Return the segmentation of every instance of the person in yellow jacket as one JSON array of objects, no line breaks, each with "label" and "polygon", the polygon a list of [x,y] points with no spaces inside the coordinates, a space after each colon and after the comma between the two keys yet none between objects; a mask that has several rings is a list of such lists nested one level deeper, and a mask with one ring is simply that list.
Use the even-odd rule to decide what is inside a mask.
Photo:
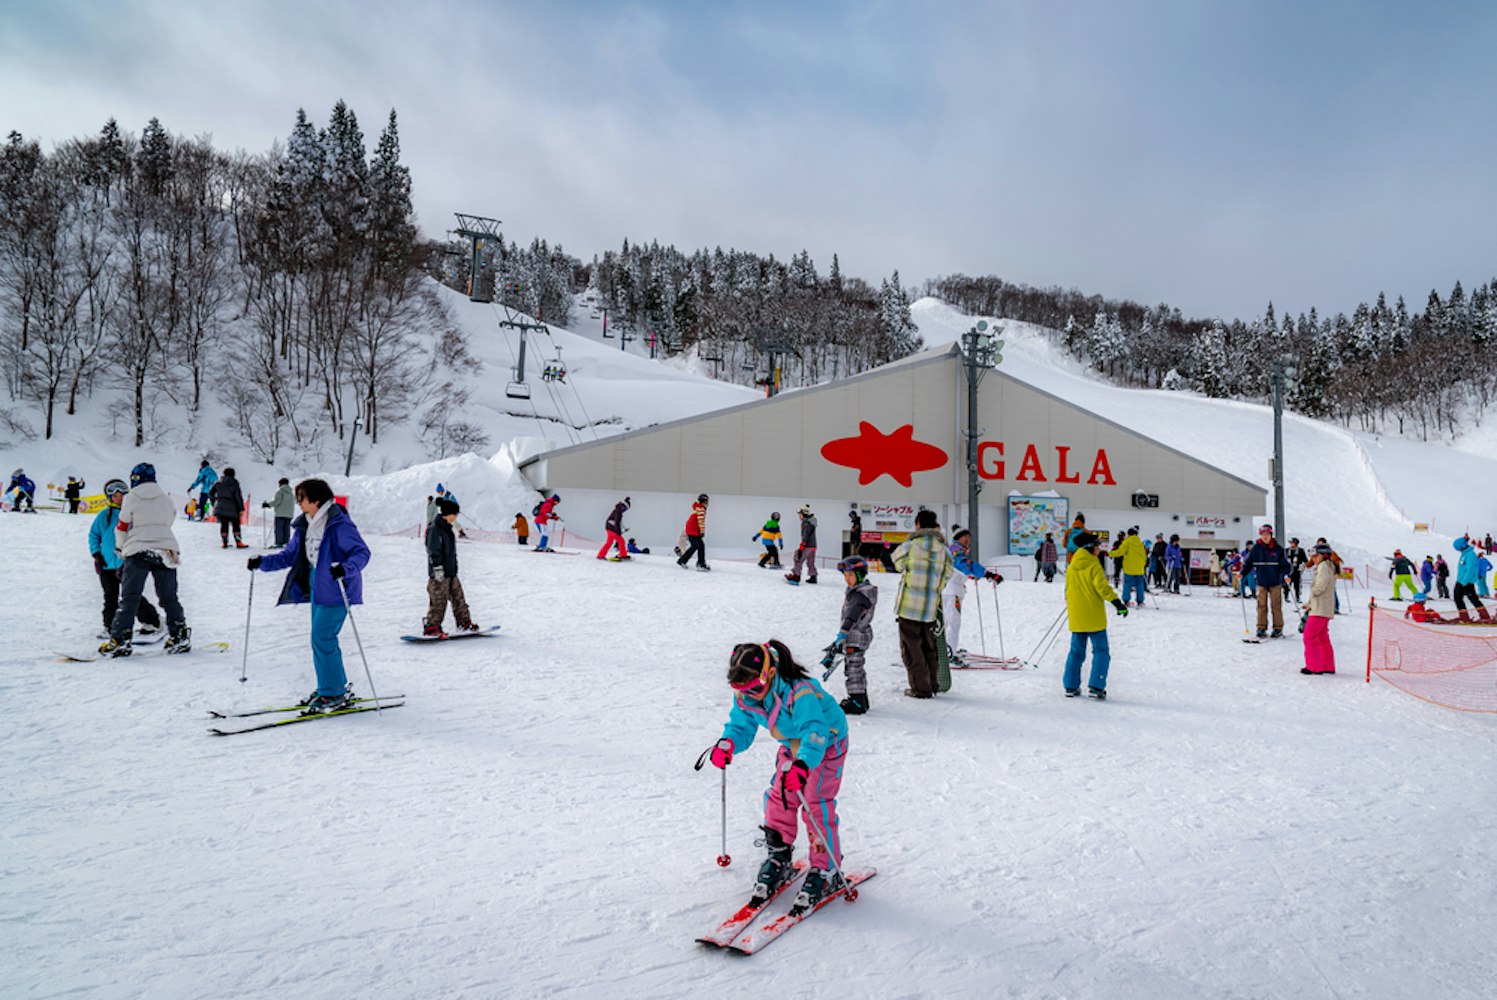
[{"label": "person in yellow jacket", "polygon": [[[1110,662],[1105,603],[1110,602],[1120,617],[1127,617],[1128,608],[1109,584],[1097,557],[1098,536],[1085,531],[1076,539],[1077,547],[1066,575],[1065,592],[1069,627],[1072,633],[1071,644],[1064,671],[1065,695],[1074,698],[1079,694],[1081,668],[1089,640],[1092,648],[1092,662],[1089,680],[1089,695],[1099,700],[1105,700],[1107,678]],[[1139,541],[1134,533],[1132,541]]]},{"label": "person in yellow jacket", "polygon": [[1136,594],[1136,607],[1143,607],[1145,602],[1147,565],[1149,553],[1148,549],[1138,534],[1137,527],[1128,529],[1126,536],[1113,552],[1113,557],[1121,561],[1123,580],[1123,590],[1121,599],[1125,604],[1129,603],[1130,594]]}]

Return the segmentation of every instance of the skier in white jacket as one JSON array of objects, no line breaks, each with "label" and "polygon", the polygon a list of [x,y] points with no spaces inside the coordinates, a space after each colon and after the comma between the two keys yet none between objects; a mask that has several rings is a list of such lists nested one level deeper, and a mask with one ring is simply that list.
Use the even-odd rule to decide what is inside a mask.
[{"label": "skier in white jacket", "polygon": [[177,567],[180,563],[180,547],[171,529],[176,513],[172,500],[157,483],[155,469],[150,463],[140,463],[132,469],[130,479],[132,488],[122,502],[114,540],[115,547],[123,559],[119,605],[110,628],[111,636],[99,649],[101,654],[116,657],[132,655],[131,632],[147,576],[153,580],[170,631],[165,646],[166,653],[184,653],[190,650],[190,633],[177,593]]}]

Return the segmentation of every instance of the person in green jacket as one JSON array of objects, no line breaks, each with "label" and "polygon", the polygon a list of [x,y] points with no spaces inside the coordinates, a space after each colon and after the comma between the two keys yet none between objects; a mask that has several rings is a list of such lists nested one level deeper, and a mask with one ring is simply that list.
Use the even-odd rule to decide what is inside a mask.
[{"label": "person in green jacket", "polygon": [[1092,648],[1092,661],[1088,693],[1097,700],[1105,700],[1107,678],[1110,662],[1105,604],[1111,602],[1119,616],[1126,617],[1128,609],[1109,584],[1097,557],[1098,536],[1086,531],[1077,538],[1077,547],[1066,576],[1065,592],[1069,625],[1072,635],[1063,681],[1067,698],[1079,695],[1081,667],[1085,659],[1088,641]]},{"label": "person in green jacket", "polygon": [[296,503],[294,497],[294,492],[289,484],[289,479],[283,477],[279,481],[278,489],[271,501],[262,502],[262,508],[271,508],[274,519],[275,546],[283,548],[289,543],[291,522],[296,513]]},{"label": "person in green jacket", "polygon": [[938,687],[938,655],[934,626],[941,604],[943,588],[954,569],[954,564],[934,511],[922,510],[916,514],[914,533],[894,552],[893,561],[901,577],[896,597],[895,612],[897,618],[902,659],[906,668],[910,687],[904,692],[907,697],[925,699],[933,697]]}]

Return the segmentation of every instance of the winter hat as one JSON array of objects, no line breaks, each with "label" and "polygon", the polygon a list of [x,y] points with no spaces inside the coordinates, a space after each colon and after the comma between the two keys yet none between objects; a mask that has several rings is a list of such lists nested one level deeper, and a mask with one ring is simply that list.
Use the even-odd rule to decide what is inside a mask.
[{"label": "winter hat", "polygon": [[970,530],[963,528],[955,531],[952,537],[954,541],[959,541],[965,537],[970,537]]},{"label": "winter hat", "polygon": [[709,496],[704,493],[698,496],[697,501],[703,504],[707,504],[709,501]]},{"label": "winter hat", "polygon": [[1262,524],[1259,529],[1259,534],[1261,535],[1266,534],[1271,536],[1274,532],[1272,525],[1268,524]]},{"label": "winter hat", "polygon": [[1469,545],[1468,539],[1461,537],[1455,539],[1452,544],[1452,547],[1457,551],[1464,551]]},{"label": "winter hat", "polygon": [[136,465],[132,470],[130,476],[130,481],[132,486],[147,482],[156,482],[156,471],[153,465],[149,463],[143,462]]},{"label": "winter hat", "polygon": [[1316,544],[1313,550],[1315,554],[1329,556],[1333,554],[1333,551],[1329,545],[1324,543]]},{"label": "winter hat", "polygon": [[631,498],[627,496],[623,500],[623,506],[627,509],[631,507]]},{"label": "winter hat", "polygon": [[803,505],[798,511],[799,516],[804,517],[811,517],[812,511],[809,505]]},{"label": "winter hat", "polygon": [[1075,540],[1076,544],[1079,549],[1089,549],[1097,545],[1099,541],[1099,537],[1094,533],[1083,531],[1076,536]]},{"label": "winter hat", "polygon": [[442,516],[455,515],[460,512],[460,506],[457,501],[444,498],[437,501],[437,505],[439,512]]},{"label": "winter hat", "polygon": [[1424,592],[1416,592],[1413,596],[1414,602],[1423,602],[1428,600],[1428,594]]},{"label": "winter hat", "polygon": [[1401,557],[1403,554],[1401,550],[1396,548],[1393,553],[1394,557]]}]

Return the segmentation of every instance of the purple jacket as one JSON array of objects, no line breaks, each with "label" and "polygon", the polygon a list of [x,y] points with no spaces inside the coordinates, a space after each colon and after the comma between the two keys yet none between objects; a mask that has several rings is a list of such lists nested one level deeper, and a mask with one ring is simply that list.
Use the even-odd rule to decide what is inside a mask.
[{"label": "purple jacket", "polygon": [[332,505],[322,538],[314,578],[311,565],[303,550],[304,538],[308,519],[304,513],[292,522],[292,535],[285,549],[262,558],[259,568],[261,572],[271,572],[291,567],[277,604],[308,603],[310,590],[312,602],[321,605],[338,605],[344,602],[337,583],[328,570],[335,562],[345,568],[344,584],[350,604],[362,604],[361,571],[368,563],[371,553],[343,506],[329,500]]}]

